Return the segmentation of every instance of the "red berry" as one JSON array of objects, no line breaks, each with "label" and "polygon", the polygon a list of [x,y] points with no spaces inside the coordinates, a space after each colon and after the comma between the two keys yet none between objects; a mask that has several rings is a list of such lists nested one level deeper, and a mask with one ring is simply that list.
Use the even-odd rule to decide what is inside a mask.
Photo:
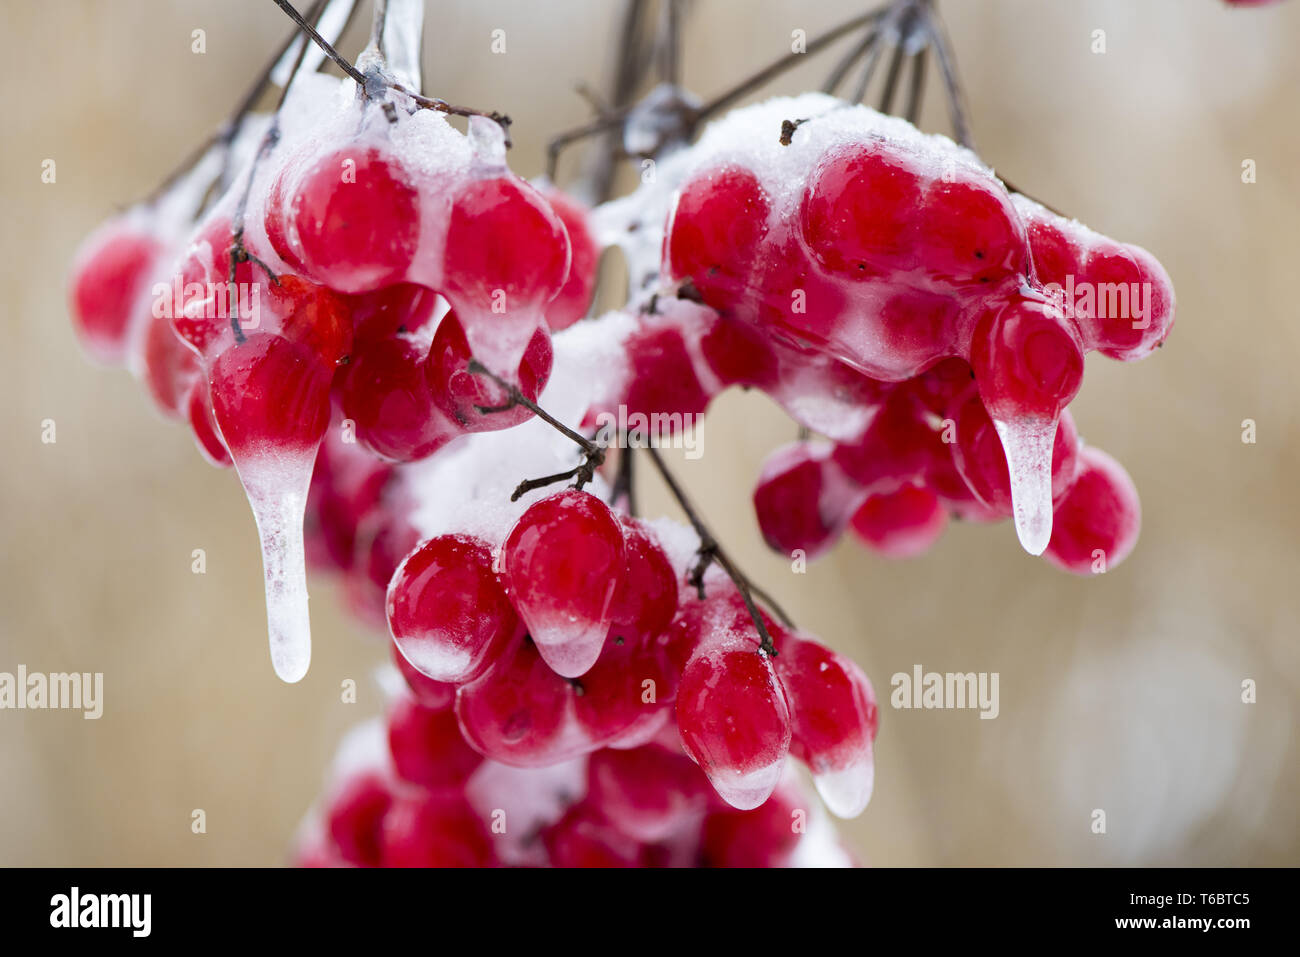
[{"label": "red berry", "polygon": [[440,297],[432,289],[412,283],[399,283],[368,293],[344,297],[347,311],[351,315],[354,329],[354,339],[357,344],[389,338],[400,333],[418,334],[433,318]]},{"label": "red berry", "polygon": [[493,553],[484,541],[465,535],[442,535],[426,541],[404,559],[388,584],[387,617],[392,636],[406,659],[423,674],[438,681],[460,683],[480,676],[515,633],[520,622],[493,568]]},{"label": "red berry", "polygon": [[871,797],[874,778],[873,747],[878,718],[876,700],[870,683],[857,664],[810,639],[789,634],[774,665],[789,701],[792,729],[791,754],[809,766],[820,794],[833,813],[845,819],[859,815]]},{"label": "red berry", "polygon": [[[217,427],[211,401],[208,382],[204,377],[196,375],[187,403],[186,412],[197,445],[202,455],[210,464],[222,468],[232,465],[232,460]],[[186,349],[187,355],[194,356]]]},{"label": "red berry", "polygon": [[561,819],[543,832],[542,838],[549,856],[551,866],[563,868],[613,868],[642,866],[642,848],[638,841],[624,833],[602,813],[601,809],[585,801],[572,806]]},{"label": "red berry", "polygon": [[382,831],[382,861],[384,867],[486,867],[493,863],[491,839],[483,822],[460,794],[423,793],[397,796],[384,820]]},{"label": "red berry", "polygon": [[410,698],[399,698],[390,710],[388,717],[388,738],[395,769],[400,777],[409,782],[428,788],[459,788],[482,762],[482,756],[468,745],[462,736],[454,710],[448,708],[437,710],[426,708]]},{"label": "red berry", "polygon": [[744,168],[726,166],[694,177],[681,191],[672,210],[666,231],[664,258],[670,274],[676,279],[690,279],[708,305],[725,312],[744,287],[754,258],[767,232],[768,200],[755,175]]},{"label": "red berry", "polygon": [[935,492],[927,487],[908,484],[892,492],[873,494],[866,499],[852,516],[851,525],[858,537],[875,550],[890,558],[912,558],[924,553],[942,535],[947,523],[947,513]]},{"label": "red berry", "polygon": [[196,356],[175,334],[167,318],[150,317],[143,334],[142,351],[142,377],[157,407],[169,418],[183,418],[187,416],[187,402],[195,380],[200,377],[199,362]]},{"label": "red berry", "polygon": [[782,773],[791,738],[790,719],[785,694],[767,656],[758,650],[757,634],[751,626],[747,633],[712,629],[706,621],[706,633],[686,664],[677,693],[677,714],[683,745],[688,755],[705,771],[718,794],[735,808],[755,808],[769,798]]},{"label": "red berry", "polygon": [[828,550],[838,537],[858,496],[831,459],[833,447],[826,443],[796,442],[778,449],[765,461],[753,495],[753,501],[760,529],[768,546],[778,553],[789,555],[801,550],[810,559]]},{"label": "red berry", "polygon": [[588,670],[598,657],[612,619],[612,600],[626,566],[623,530],[606,505],[588,493],[569,489],[539,500],[527,510],[512,529],[503,546],[503,564],[510,597],[546,662],[561,675],[575,678]]},{"label": "red berry", "polygon": [[588,763],[588,801],[618,823],[622,830],[641,841],[652,842],[668,839],[674,831],[702,818],[708,801],[709,788],[706,779],[695,764],[678,750],[674,752],[655,743],[630,750],[603,749],[593,754]]},{"label": "red berry", "polygon": [[382,862],[382,835],[384,820],[392,804],[392,795],[387,784],[381,775],[371,772],[365,772],[344,780],[334,794],[328,808],[327,821],[330,836],[339,854],[347,863],[362,867],[379,867]]},{"label": "red berry", "polygon": [[[282,258],[291,265],[300,266],[309,277],[343,293],[365,293],[402,280],[409,269],[420,237],[420,204],[418,191],[398,159],[385,149],[375,146],[351,145],[320,156],[294,183],[291,190],[278,180],[273,188],[266,219],[267,235]],[[280,174],[280,179],[290,175],[290,167]]]},{"label": "red berry", "polygon": [[543,309],[559,292],[567,281],[571,251],[563,223],[540,194],[517,177],[510,175],[474,180],[454,199],[445,240],[443,284],[439,287],[460,318],[473,353],[492,371],[505,376],[514,370],[542,322]]},{"label": "red berry", "polygon": [[987,312],[974,332],[970,362],[978,380],[981,397],[992,419],[1007,421],[1023,418],[1053,421],[1078,392],[1083,376],[1083,353],[1074,330],[1065,322],[1053,316],[1049,304],[1018,298],[999,309]]},{"label": "red berry", "polygon": [[1023,225],[1006,192],[992,180],[963,177],[952,181],[936,180],[926,189],[917,224],[917,246],[924,269],[939,281],[959,287],[974,287],[1024,275],[1029,260],[1028,245]]},{"label": "red berry", "polygon": [[339,378],[338,396],[345,416],[353,421],[359,441],[381,458],[395,462],[407,462],[427,457],[463,432],[460,427],[447,419],[436,405],[425,372],[426,356],[411,336],[396,335],[390,338],[370,340],[359,344]]},{"label": "red berry", "polygon": [[534,642],[520,633],[482,677],[461,686],[457,694],[456,713],[464,736],[477,750],[495,761],[518,767],[541,767],[554,764],[590,750],[591,741],[574,722],[572,703],[575,691],[569,681],[554,672],[541,657]]},{"label": "red berry", "polygon": [[1080,453],[1080,470],[1074,486],[1056,507],[1051,539],[1044,555],[1057,566],[1077,574],[1101,573],[1114,568],[1124,560],[1135,546],[1140,529],[1141,515],[1139,498],[1131,480],[1120,464],[1101,450],[1085,446]]},{"label": "red berry", "polygon": [[[469,363],[473,357],[461,323],[454,312],[445,315],[439,324],[426,360],[425,373],[433,400],[443,415],[467,432],[495,431],[512,427],[532,418],[532,412],[522,405],[508,407],[507,394],[487,376],[469,371]],[[513,380],[525,397],[535,402],[550,376],[553,355],[549,335],[538,329],[524,354]]]},{"label": "red berry", "polygon": [[215,417],[225,442],[238,465],[241,458],[280,452],[314,454],[329,420],[329,390],[331,371],[308,348],[276,335],[257,333],[222,353],[211,366],[210,383]]},{"label": "red berry", "polygon": [[97,361],[118,365],[124,358],[131,321],[141,303],[153,264],[162,252],[162,244],[139,226],[119,217],[103,225],[83,243],[73,268],[71,295],[71,315],[84,347]]},{"label": "red berry", "polygon": [[590,211],[577,200],[557,189],[545,189],[543,194],[565,227],[571,250],[571,258],[568,278],[558,294],[545,309],[546,322],[552,332],[558,332],[585,317],[592,302],[599,264],[600,250],[592,234],[588,220]]},{"label": "red berry", "polygon": [[921,182],[908,161],[894,154],[886,144],[874,142],[844,149],[824,160],[810,179],[803,197],[800,220],[804,239],[815,258],[829,271],[841,276],[862,279],[886,276],[921,266],[917,245],[917,210],[922,204]]}]

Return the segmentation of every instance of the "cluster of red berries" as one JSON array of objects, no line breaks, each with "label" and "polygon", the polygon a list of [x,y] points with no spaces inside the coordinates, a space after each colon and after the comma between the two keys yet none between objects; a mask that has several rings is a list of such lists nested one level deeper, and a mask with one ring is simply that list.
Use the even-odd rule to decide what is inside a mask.
[{"label": "cluster of red berries", "polygon": [[[914,554],[939,534],[949,513],[980,520],[1013,516],[1024,547],[1081,574],[1113,567],[1132,549],[1139,523],[1136,494],[1122,469],[1096,449],[1082,449],[1065,409],[1081,385],[1084,353],[1093,349],[1123,362],[1143,358],[1164,342],[1173,323],[1173,289],[1160,264],[1141,248],[1115,242],[1006,189],[972,154],[939,137],[927,137],[900,121],[817,94],[740,110],[709,129],[699,145],[674,158],[665,174],[677,188],[643,187],[650,218],[667,204],[662,272],[705,308],[650,304],[627,340],[632,369],[605,405],[624,404],[644,415],[702,411],[713,395],[730,383],[762,388],[802,424],[836,441],[834,448],[811,442],[775,453],[754,496],[767,541],[780,550],[820,551],[847,523],[887,554]],[[782,143],[776,133],[789,116],[803,117]],[[1066,501],[1081,473],[1088,476],[1074,500]]]},{"label": "cluster of red berries", "polygon": [[653,742],[629,749],[608,749],[540,769],[517,768],[486,758],[466,746],[457,731],[450,695],[398,695],[390,708],[385,728],[371,725],[357,729],[343,745],[321,807],[308,817],[295,850],[298,865],[320,867],[481,867],[485,866],[572,867],[734,867],[845,866],[852,863],[817,807],[793,776],[784,779],[766,803],[754,810],[736,810],[719,799],[701,773],[674,742]]},{"label": "cluster of red berries", "polygon": [[421,701],[446,701],[467,747],[496,761],[519,767],[547,767],[603,748],[632,749],[656,740],[675,742],[702,767],[723,799],[746,810],[768,799],[791,752],[809,767],[830,808],[841,816],[857,815],[866,805],[872,788],[876,705],[870,683],[852,661],[764,616],[775,654],[763,654],[757,626],[734,584],[712,568],[696,588],[690,585],[693,555],[689,545],[669,556],[655,527],[612,509],[593,493],[569,489],[536,498],[502,535],[447,532],[422,539],[396,506],[403,498],[402,484],[329,446],[318,467],[308,522],[310,553],[345,571],[366,614],[374,616],[381,583],[387,585],[382,607],[401,670]]},{"label": "cluster of red berries", "polygon": [[[505,165],[503,134],[493,121],[475,116],[465,137],[434,110],[407,111],[399,93],[380,100],[356,97],[339,110],[280,123],[257,150],[244,150],[224,192],[195,226],[172,214],[179,188],[112,221],[91,238],[78,260],[73,282],[73,314],[84,339],[97,358],[128,362],[142,377],[165,414],[188,421],[205,456],[219,466],[235,465],[257,517],[266,568],[273,658],[280,676],[296,681],[306,671],[309,653],[301,538],[302,511],[318,448],[336,407],[353,437],[382,459],[400,463],[428,456],[461,434],[513,426],[530,414],[522,406],[494,416],[478,411],[504,403],[503,380],[535,399],[551,372],[550,330],[570,325],[587,312],[598,254],[579,206],[553,190],[543,193],[515,176]],[[470,372],[471,355],[497,374],[496,381]]]},{"label": "cluster of red berries", "polygon": [[[1172,323],[1172,288],[1146,252],[1112,242],[1007,191],[971,154],[873,112],[815,95],[739,111],[663,164],[662,177],[630,200],[663,243],[649,269],[663,280],[631,309],[577,324],[592,300],[602,220],[549,186],[534,188],[508,171],[500,128],[476,116],[467,137],[398,90],[339,98],[338,83],[318,77],[294,86],[281,112],[218,149],[163,196],[112,221],[86,244],[73,279],[73,315],[93,354],[135,369],[165,413],[188,423],[212,463],[236,468],[256,516],[264,557],[273,663],[286,681],[302,678],[309,660],[304,557],[342,572],[355,611],[390,631],[405,688],[389,713],[387,746],[338,776],[321,826],[304,846],[305,863],[777,864],[794,860],[809,813],[787,770],[791,753],[809,769],[825,804],[840,817],[860,813],[872,793],[877,707],[868,678],[849,659],[763,614],[717,566],[706,569],[688,529],[628,516],[590,460],[577,488],[511,498],[512,483],[572,466],[574,444],[520,403],[539,402],[560,421],[591,428],[640,414],[649,442],[684,428],[728,385],[762,388],[802,424],[826,436],[777,451],[754,493],[761,528],[772,547],[816,555],[846,526],[889,555],[913,554],[934,540],[949,513],[982,520],[1014,514],[1025,545],[1078,572],[1121,561],[1138,534],[1137,494],[1118,465],[1080,443],[1065,407],[1078,389],[1085,349],[1133,360],[1159,346]],[[1144,288],[1144,325],[1095,318],[1075,290]],[[223,186],[206,213],[197,212],[214,179]]]}]

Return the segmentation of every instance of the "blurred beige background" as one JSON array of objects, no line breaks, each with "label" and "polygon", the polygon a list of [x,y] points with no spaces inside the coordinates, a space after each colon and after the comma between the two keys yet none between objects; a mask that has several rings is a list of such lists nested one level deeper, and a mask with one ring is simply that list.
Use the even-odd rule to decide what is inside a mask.
[{"label": "blurred beige background", "polygon": [[[1300,864],[1297,740],[1300,505],[1300,333],[1294,295],[1300,204],[1298,2],[1263,11],[1232,11],[1216,0],[943,0],[984,157],[1019,186],[1109,234],[1153,249],[1175,280],[1179,322],[1167,348],[1137,367],[1091,357],[1084,391],[1074,407],[1081,433],[1125,462],[1144,498],[1143,539],[1126,565],[1101,579],[1076,580],[1021,552],[1010,526],[952,528],[927,557],[897,564],[875,558],[847,540],[802,577],[763,550],[747,502],[759,461],[795,429],[761,397],[726,395],[708,422],[707,456],[678,467],[726,542],[807,628],[855,657],[873,678],[882,702],[875,800],[843,833],[866,864]],[[318,577],[313,585],[314,665],[300,686],[281,685],[269,668],[255,528],[234,476],[205,466],[182,429],[162,424],[127,374],[91,367],[79,352],[65,312],[65,273],[80,238],[118,206],[143,195],[222,118],[288,26],[269,0],[8,0],[0,6],[0,35],[11,39],[2,77],[0,310],[6,357],[0,379],[0,671],[104,671],[105,716],[96,723],[71,712],[0,712],[0,864],[278,864],[342,732],[380,705],[370,674],[384,646],[343,615],[336,591]],[[574,81],[605,84],[618,4],[596,0],[436,0],[446,32],[427,35],[428,91],[513,115],[518,171],[540,172],[545,136],[587,118]],[[787,50],[793,28],[814,33],[869,5],[851,1],[700,0],[687,28],[685,82],[706,96]],[[918,664],[937,671],[999,671],[1002,715],[990,722],[963,711],[896,711],[888,707],[889,676]],[[822,55],[768,89],[788,93],[819,85],[836,55]],[[932,81],[923,126],[946,131],[946,113]],[[358,704],[340,703],[339,682],[351,676],[362,688]],[[508,55],[490,54],[492,29],[507,30]],[[1106,809],[1108,834],[1090,833],[1091,809]],[[1242,679],[1258,681],[1258,704],[1240,703]],[[207,550],[207,575],[190,573],[192,549]],[[190,833],[193,808],[207,811],[207,834]],[[1241,443],[1244,418],[1258,422],[1258,444]],[[191,30],[206,29],[207,53],[191,53]],[[44,418],[57,421],[57,444],[40,443]],[[45,158],[57,160],[57,183],[40,183]],[[1256,160],[1258,183],[1241,183],[1241,163]],[[1089,52],[1096,29],[1106,30],[1107,53]]]}]

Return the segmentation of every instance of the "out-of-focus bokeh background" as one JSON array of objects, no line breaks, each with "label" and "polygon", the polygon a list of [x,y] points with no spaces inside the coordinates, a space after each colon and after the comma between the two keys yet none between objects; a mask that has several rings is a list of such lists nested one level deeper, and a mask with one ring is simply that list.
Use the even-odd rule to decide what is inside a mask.
[{"label": "out-of-focus bokeh background", "polygon": [[[842,832],[865,864],[1298,864],[1300,622],[1300,334],[1294,289],[1300,215],[1298,4],[1234,11],[1217,0],[943,0],[983,157],[1019,187],[1113,236],[1153,250],[1178,288],[1178,323],[1167,348],[1138,366],[1092,357],[1075,413],[1082,434],[1123,461],[1142,492],[1145,525],[1136,553],[1111,575],[1077,580],[1022,552],[1009,525],[953,527],[925,558],[895,564],[846,541],[801,576],[763,548],[747,503],[759,461],[796,429],[762,396],[725,395],[706,424],[706,456],[678,467],[725,541],[808,629],[856,658],[874,679],[882,704],[874,802]],[[235,476],[204,465],[184,430],[163,423],[126,373],[93,368],[82,356],[65,313],[65,277],[78,241],[104,217],[147,192],[220,121],[289,27],[271,1],[9,0],[0,6],[0,35],[11,39],[1,78],[0,315],[6,358],[0,378],[0,671],[103,671],[106,712],[98,722],[71,712],[0,711],[0,865],[279,864],[343,731],[382,706],[371,672],[385,658],[383,643],[344,614],[338,588],[313,580],[314,663],[301,685],[282,685],[269,668],[256,531]],[[608,84],[619,5],[601,0],[429,0],[442,26],[427,33],[428,92],[507,113],[515,119],[512,163],[525,176],[541,172],[546,137],[589,117],[574,83]],[[685,83],[706,96],[789,50],[793,29],[812,35],[869,6],[859,0],[699,0],[686,27]],[[993,721],[969,711],[900,711],[888,707],[891,674],[925,670],[1000,672],[1001,715]],[[818,87],[837,55],[818,56],[767,89],[787,93]],[[939,86],[930,83],[923,126],[948,130]],[[358,680],[358,703],[340,702],[343,679]],[[1106,810],[1107,834],[1091,833],[1092,809]],[[206,549],[207,574],[191,573],[193,549]],[[207,834],[190,832],[194,808],[207,812]],[[492,30],[506,30],[507,53],[491,53]],[[43,160],[57,161],[57,182],[41,183]],[[1241,702],[1246,678],[1258,683],[1258,703]],[[41,443],[44,419],[56,421],[57,443]],[[1257,423],[1257,443],[1242,443],[1243,419]],[[206,53],[192,53],[193,30],[206,30]],[[1243,161],[1254,160],[1258,182],[1242,183]],[[342,47],[354,55],[363,41],[358,30]],[[672,510],[658,493],[650,510]]]}]

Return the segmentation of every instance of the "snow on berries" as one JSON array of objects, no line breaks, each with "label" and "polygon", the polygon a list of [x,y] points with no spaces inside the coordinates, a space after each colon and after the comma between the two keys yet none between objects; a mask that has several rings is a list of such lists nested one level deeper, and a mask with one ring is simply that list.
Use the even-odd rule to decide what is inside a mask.
[{"label": "snow on berries", "polygon": [[[674,158],[669,176],[679,184],[669,203],[663,237],[666,275],[686,283],[724,317],[756,327],[771,338],[793,340],[879,381],[904,382],[949,356],[966,359],[1007,456],[1016,529],[1027,552],[1040,555],[1050,539],[1052,526],[1051,461],[1057,422],[1082,383],[1084,352],[1093,348],[1121,361],[1141,358],[1165,340],[1173,321],[1173,287],[1155,259],[1137,247],[1116,243],[1012,193],[975,156],[943,137],[923,135],[901,120],[817,94],[740,109],[709,128],[698,145]],[[786,119],[798,123],[786,146],[774,135]],[[662,196],[663,187],[655,184],[646,198]]]}]

